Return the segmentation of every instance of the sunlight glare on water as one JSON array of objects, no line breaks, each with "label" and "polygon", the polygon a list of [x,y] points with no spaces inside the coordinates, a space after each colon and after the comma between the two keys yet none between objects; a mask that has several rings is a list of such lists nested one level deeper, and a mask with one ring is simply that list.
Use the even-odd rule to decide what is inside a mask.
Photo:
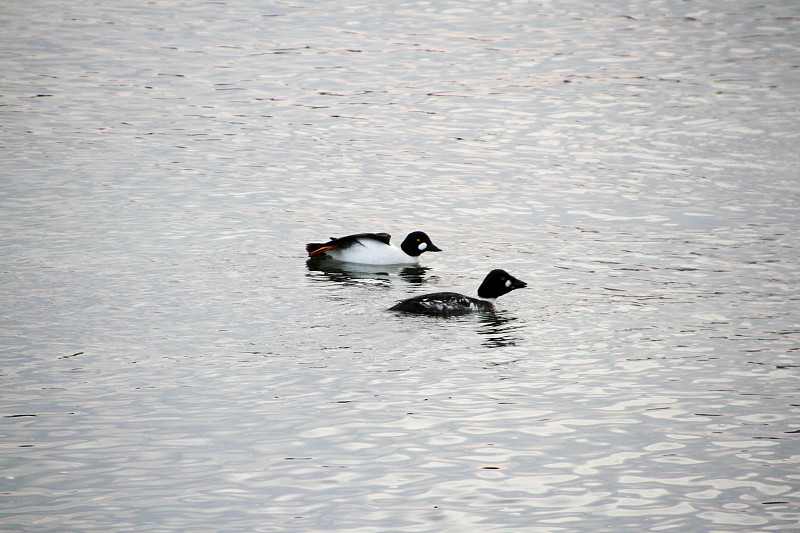
[{"label": "sunlight glare on water", "polygon": [[[793,531],[800,528],[798,430],[800,164],[800,8],[791,2],[386,2],[375,4],[253,2],[46,2],[2,6],[0,165],[0,326],[2,421],[0,529],[11,531],[524,531],[528,532],[695,531]],[[304,244],[358,232],[389,232],[397,242],[414,229],[426,231],[443,252],[423,254],[420,268],[307,263]],[[412,316],[386,311],[398,300],[426,292],[453,291],[471,295],[492,268],[503,268],[529,285],[498,299],[496,312],[448,318]]]}]

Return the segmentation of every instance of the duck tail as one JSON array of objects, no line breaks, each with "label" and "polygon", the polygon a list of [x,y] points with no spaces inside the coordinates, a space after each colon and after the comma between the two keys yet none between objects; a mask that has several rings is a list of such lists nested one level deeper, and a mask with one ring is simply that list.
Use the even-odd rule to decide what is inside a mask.
[{"label": "duck tail", "polygon": [[331,245],[327,243],[308,243],[306,246],[306,250],[310,257],[315,257],[324,254],[324,253],[337,247],[336,245]]}]

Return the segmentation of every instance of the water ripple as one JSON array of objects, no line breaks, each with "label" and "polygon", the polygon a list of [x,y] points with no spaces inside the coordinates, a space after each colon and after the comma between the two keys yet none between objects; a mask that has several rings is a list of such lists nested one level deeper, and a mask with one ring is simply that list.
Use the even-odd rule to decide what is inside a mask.
[{"label": "water ripple", "polygon": [[[459,0],[414,4],[149,3],[45,1],[4,6],[3,58],[0,313],[3,494],[0,511],[5,529],[48,531],[527,531],[796,530],[800,524],[797,496],[798,274],[798,72],[800,16],[796,4],[693,3],[469,3]],[[445,251],[416,269],[368,268],[308,262],[302,245],[324,234],[428,230]],[[453,290],[472,295],[488,269],[504,267],[531,285],[497,300],[497,312],[443,320],[386,313],[395,301],[421,292]]]}]

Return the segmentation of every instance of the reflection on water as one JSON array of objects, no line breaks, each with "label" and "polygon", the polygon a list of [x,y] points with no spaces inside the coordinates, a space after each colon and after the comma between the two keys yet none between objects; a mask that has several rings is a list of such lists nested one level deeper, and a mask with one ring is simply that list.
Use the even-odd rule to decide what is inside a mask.
[{"label": "reflection on water", "polygon": [[392,277],[398,277],[405,282],[412,285],[421,285],[430,282],[428,274],[432,267],[424,266],[390,265],[372,265],[342,262],[326,258],[312,258],[305,261],[308,271],[319,275],[309,277],[313,281],[330,281],[340,283],[347,283],[362,280],[370,280],[391,281]]},{"label": "reflection on water", "polygon": [[495,310],[494,312],[480,313],[477,318],[479,326],[477,332],[487,338],[482,343],[483,346],[494,348],[510,346],[515,346],[520,339],[515,335],[515,331],[519,330],[522,326],[519,322],[518,318],[505,311]]},{"label": "reflection on water", "polygon": [[[800,158],[797,146],[800,117],[800,2],[685,2],[331,2],[161,2],[41,0],[3,3],[0,196],[0,465],[0,529],[11,531],[451,532],[800,531],[798,454]],[[418,267],[377,267],[305,261],[307,235],[329,235],[342,227],[424,227],[444,250]],[[441,290],[473,294],[488,270],[503,267],[531,285],[497,301],[497,311],[452,318],[401,316],[385,310],[401,298]]]}]

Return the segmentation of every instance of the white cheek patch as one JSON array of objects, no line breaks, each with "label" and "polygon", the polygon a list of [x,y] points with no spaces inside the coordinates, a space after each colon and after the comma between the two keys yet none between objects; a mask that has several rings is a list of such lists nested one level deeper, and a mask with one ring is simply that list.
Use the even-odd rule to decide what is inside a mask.
[{"label": "white cheek patch", "polygon": [[508,280],[505,282],[505,286],[508,288],[510,288],[512,284],[510,280]]},{"label": "white cheek patch", "polygon": [[418,249],[421,251],[424,251],[427,247],[427,243],[423,242],[422,242],[418,245]]}]

